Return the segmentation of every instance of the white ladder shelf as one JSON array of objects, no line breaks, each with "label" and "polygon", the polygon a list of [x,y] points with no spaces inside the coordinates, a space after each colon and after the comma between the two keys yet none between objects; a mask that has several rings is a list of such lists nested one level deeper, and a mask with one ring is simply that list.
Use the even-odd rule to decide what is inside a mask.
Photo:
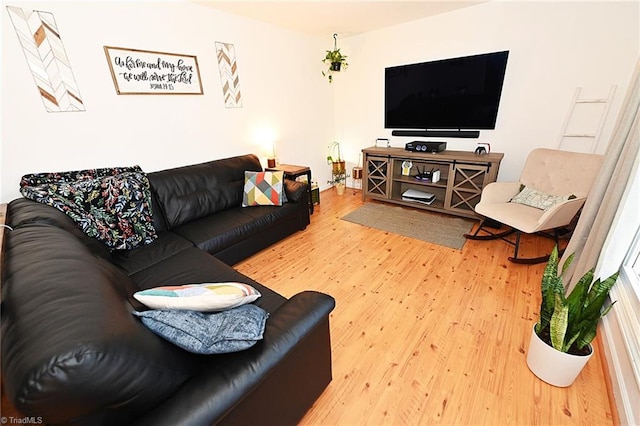
[{"label": "white ladder shelf", "polygon": [[[612,101],[616,90],[616,86],[612,85],[606,98],[580,98],[582,87],[577,87],[575,91],[567,114],[564,121],[558,142],[557,149],[567,149],[570,145],[568,140],[585,139],[590,142],[588,146],[580,145],[580,151],[592,153],[596,152],[598,144],[608,113]],[[576,111],[576,107],[581,104],[602,105],[598,122],[595,131],[568,131],[574,117]]]}]

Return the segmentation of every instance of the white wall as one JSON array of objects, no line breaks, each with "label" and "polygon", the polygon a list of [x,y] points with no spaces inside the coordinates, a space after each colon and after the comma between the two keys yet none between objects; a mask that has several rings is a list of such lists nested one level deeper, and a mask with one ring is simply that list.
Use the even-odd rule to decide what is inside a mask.
[{"label": "white wall", "polygon": [[[585,97],[606,97],[611,85],[618,85],[617,90],[603,135],[600,152],[604,151],[639,51],[639,2],[551,2],[495,1],[345,39],[341,50],[349,56],[349,69],[335,78],[336,103],[335,107],[336,137],[343,141],[349,162],[358,162],[358,153],[362,148],[373,145],[377,137],[390,137],[392,146],[401,146],[414,139],[447,141],[449,149],[473,151],[477,142],[490,142],[492,151],[505,153],[498,180],[517,180],[527,154],[535,147],[555,147],[575,88],[582,85]],[[390,130],[384,128],[384,67],[509,49],[510,53],[496,129],[482,132],[479,139],[392,137]]]},{"label": "white wall", "polygon": [[[246,153],[262,154],[259,144],[266,134],[274,134],[280,161],[311,166],[313,171],[326,169],[326,150],[333,126],[332,93],[321,73],[325,41],[185,2],[2,2],[2,143],[0,151],[0,203],[19,197],[18,186],[20,177],[27,173],[139,164],[146,172]],[[86,108],[85,112],[54,113],[45,111],[6,9],[7,5],[53,13]],[[197,56],[205,95],[116,95],[103,49],[104,45],[177,53]],[[225,110],[215,52],[215,40],[234,44],[238,62],[243,108]]]},{"label": "white wall", "polygon": [[[493,151],[506,153],[498,179],[516,180],[528,152],[536,146],[554,147],[575,87],[584,86],[586,96],[605,96],[611,84],[618,87],[602,140],[607,142],[639,50],[639,6],[637,2],[543,2],[495,1],[353,37],[339,38],[339,48],[349,56],[349,69],[336,76],[331,86],[321,75],[323,52],[334,44],[330,36],[320,38],[303,35],[186,2],[34,2],[2,0],[2,4],[53,12],[88,111],[77,113],[46,113],[42,104],[5,8],[2,12],[2,145],[0,151],[0,203],[18,197],[19,176],[32,172],[137,164],[149,171],[249,152],[260,154],[256,135],[263,131],[275,133],[280,162],[309,165],[320,185],[325,187],[331,171],[325,162],[330,141],[341,140],[349,169],[356,164],[361,149],[372,145],[377,137],[389,137],[396,147],[414,138],[390,137],[391,131],[383,128],[383,73],[386,66],[509,49],[510,55],[496,131],[482,131],[480,139],[445,139],[450,149],[473,150],[477,142],[490,142]],[[106,45],[197,55],[205,93],[201,96],[116,96],[102,47]],[[215,40],[235,44],[244,103],[241,109],[224,109],[214,48]]]}]

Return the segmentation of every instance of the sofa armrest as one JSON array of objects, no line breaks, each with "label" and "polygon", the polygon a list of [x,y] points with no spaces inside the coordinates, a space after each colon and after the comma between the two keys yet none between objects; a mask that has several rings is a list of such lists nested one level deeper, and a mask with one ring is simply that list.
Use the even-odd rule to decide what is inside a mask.
[{"label": "sofa armrest", "polygon": [[159,338],[143,326],[131,313],[132,307],[127,298],[137,287],[123,271],[101,258],[97,257],[80,241],[64,230],[49,225],[33,224],[18,227],[7,235],[3,267],[2,346],[2,382],[8,398],[20,412],[27,416],[41,416],[45,423],[63,423],[78,419],[104,415],[114,407],[123,412],[144,412],[169,396],[191,376],[195,369],[190,362],[190,354]]},{"label": "sofa armrest", "polygon": [[306,199],[307,188],[307,184],[305,183],[287,179],[284,180],[285,193],[287,197],[288,201],[293,202],[299,203]]},{"label": "sofa armrest", "polygon": [[[200,374],[196,375],[177,392],[136,423],[142,425],[213,424],[228,421],[234,415],[233,411],[247,400],[251,400],[255,392],[269,381],[279,383],[280,390],[266,397],[259,403],[275,407],[282,402],[289,404],[288,410],[296,410],[292,406],[296,397],[306,392],[306,388],[313,386],[309,370],[322,370],[323,366],[311,359],[312,355],[304,355],[302,371],[296,370],[295,351],[306,350],[313,354],[324,354],[328,348],[316,347],[315,342],[311,336],[319,332],[328,339],[328,330],[321,328],[328,323],[328,318],[335,305],[333,297],[318,292],[306,291],[295,295],[283,304],[279,309],[272,313],[267,321],[264,339],[249,350],[207,358]],[[286,386],[281,376],[283,366],[286,372],[298,378],[298,386]],[[269,419],[272,424],[280,424],[271,414],[261,411],[250,415]],[[324,357],[330,370],[330,353]],[[277,411],[273,416],[286,415]],[[288,398],[290,392],[294,397]],[[215,364],[215,368],[207,367]]]}]

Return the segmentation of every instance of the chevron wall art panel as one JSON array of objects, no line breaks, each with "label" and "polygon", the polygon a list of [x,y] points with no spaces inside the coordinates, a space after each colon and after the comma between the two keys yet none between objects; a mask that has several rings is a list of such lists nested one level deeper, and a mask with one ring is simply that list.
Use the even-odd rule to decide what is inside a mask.
[{"label": "chevron wall art panel", "polygon": [[218,63],[225,107],[228,108],[237,108],[242,107],[242,100],[236,59],[234,45],[229,43],[215,42]]},{"label": "chevron wall art panel", "polygon": [[86,111],[72,71],[70,62],[63,45],[55,19],[52,13],[19,8],[7,5],[7,9],[39,92],[47,112]]}]

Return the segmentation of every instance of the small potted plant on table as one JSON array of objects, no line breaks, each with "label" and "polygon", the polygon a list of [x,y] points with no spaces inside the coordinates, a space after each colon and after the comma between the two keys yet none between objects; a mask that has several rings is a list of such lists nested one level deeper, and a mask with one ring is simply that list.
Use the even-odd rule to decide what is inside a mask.
[{"label": "small potted plant on table", "polygon": [[593,354],[591,343],[595,337],[599,320],[609,312],[613,304],[602,310],[603,306],[607,300],[609,292],[615,283],[618,276],[617,272],[603,281],[599,279],[593,282],[594,268],[587,272],[578,282],[570,293],[566,296],[562,277],[574,258],[573,254],[568,257],[562,268],[562,272],[558,276],[558,250],[556,245],[552,252],[543,274],[541,285],[542,298],[539,321],[533,327],[527,359],[528,368],[538,377],[549,384],[560,387],[566,387],[571,385]]}]

